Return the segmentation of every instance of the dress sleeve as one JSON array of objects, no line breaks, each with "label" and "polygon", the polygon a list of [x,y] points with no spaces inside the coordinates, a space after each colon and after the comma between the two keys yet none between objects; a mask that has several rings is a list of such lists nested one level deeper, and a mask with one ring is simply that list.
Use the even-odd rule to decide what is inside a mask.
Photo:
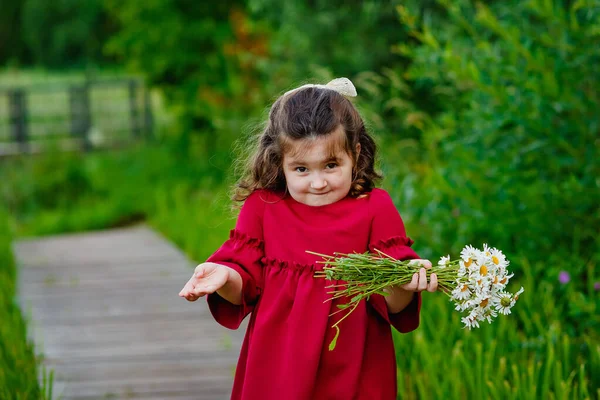
[{"label": "dress sleeve", "polygon": [[[400,260],[416,259],[421,258],[409,247],[414,243],[406,234],[404,224],[388,193],[380,189],[376,189],[371,193],[370,210],[372,217],[369,245],[369,251],[373,253],[377,249],[394,258]],[[371,295],[369,302],[378,312],[381,316],[400,332],[405,333],[415,330],[420,324],[421,293],[415,293],[414,297],[407,307],[398,313],[392,314],[388,312],[387,305],[383,295]]]},{"label": "dress sleeve", "polygon": [[214,262],[231,268],[238,272],[242,279],[242,304],[235,305],[224,299],[216,292],[207,296],[209,308],[216,321],[228,329],[237,329],[245,317],[253,310],[262,290],[263,284],[261,259],[263,258],[264,250],[262,222],[264,213],[264,202],[259,191],[250,195],[242,207],[235,228],[230,233],[229,239],[213,254],[208,258],[206,262]]}]

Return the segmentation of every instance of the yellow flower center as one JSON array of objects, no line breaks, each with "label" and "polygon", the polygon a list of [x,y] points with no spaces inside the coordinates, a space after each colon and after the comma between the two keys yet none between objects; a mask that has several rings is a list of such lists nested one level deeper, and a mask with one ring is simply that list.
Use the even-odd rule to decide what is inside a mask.
[{"label": "yellow flower center", "polygon": [[484,265],[483,264],[480,268],[480,273],[482,276],[486,276],[487,274],[487,267]]},{"label": "yellow flower center", "polygon": [[468,290],[468,286],[467,285],[463,285],[462,289],[460,290],[463,292],[464,292]]},{"label": "yellow flower center", "polygon": [[482,308],[487,306],[489,299],[484,299],[480,304],[480,305]]},{"label": "yellow flower center", "polygon": [[498,277],[496,276],[494,276],[494,280],[493,283],[496,284],[498,283]]},{"label": "yellow flower center", "polygon": [[507,280],[506,277],[504,278],[500,281],[501,284],[505,284]]},{"label": "yellow flower center", "polygon": [[492,259],[493,263],[497,265],[499,264],[499,259],[495,256],[493,256]]},{"label": "yellow flower center", "polygon": [[465,266],[468,267],[470,266],[472,261],[470,257],[465,263]]}]

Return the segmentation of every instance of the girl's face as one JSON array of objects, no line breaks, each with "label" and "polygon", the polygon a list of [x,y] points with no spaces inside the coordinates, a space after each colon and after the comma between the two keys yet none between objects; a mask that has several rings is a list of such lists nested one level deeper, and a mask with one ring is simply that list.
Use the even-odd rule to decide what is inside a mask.
[{"label": "girl's face", "polygon": [[[348,195],[351,187],[354,161],[344,148],[345,134],[343,128],[339,128],[329,134],[315,139],[308,139],[298,140],[292,143],[292,149],[285,154],[283,160],[283,166],[288,192],[298,202],[311,206],[321,206],[335,203]],[[360,150],[360,145],[357,145],[357,155]]]}]

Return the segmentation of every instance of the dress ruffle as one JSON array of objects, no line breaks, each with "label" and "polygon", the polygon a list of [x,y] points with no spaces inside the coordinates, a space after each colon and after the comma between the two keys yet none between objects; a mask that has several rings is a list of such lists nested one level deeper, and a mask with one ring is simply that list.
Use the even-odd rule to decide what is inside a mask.
[{"label": "dress ruffle", "polygon": [[257,250],[263,251],[264,247],[264,241],[250,236],[236,229],[231,229],[230,233],[229,241],[230,240],[237,243],[234,244],[249,248],[253,248]]},{"label": "dress ruffle", "polygon": [[314,264],[304,264],[292,261],[287,261],[279,259],[273,258],[263,257],[261,260],[262,264],[266,267],[285,269],[290,269],[304,271],[317,271],[320,267]]},{"label": "dress ruffle", "polygon": [[369,249],[372,253],[376,249],[377,249],[383,252],[387,249],[404,246],[411,247],[414,241],[408,237],[404,236],[396,236],[384,240],[380,240],[373,244],[369,245]]}]

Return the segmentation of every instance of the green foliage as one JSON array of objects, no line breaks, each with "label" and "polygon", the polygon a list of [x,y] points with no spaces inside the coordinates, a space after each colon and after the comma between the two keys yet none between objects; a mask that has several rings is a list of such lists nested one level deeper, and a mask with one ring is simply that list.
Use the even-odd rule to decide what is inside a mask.
[{"label": "green foliage", "polygon": [[24,0],[22,7],[22,33],[14,38],[22,38],[31,52],[35,63],[49,67],[71,67],[75,64],[82,64],[99,58],[102,45],[110,32],[103,13],[102,0],[91,0],[84,3],[74,0],[65,0],[54,2],[50,2],[42,0]]},{"label": "green foliage", "polygon": [[0,43],[9,45],[0,46],[0,65],[7,61],[13,64],[19,61],[25,61],[27,58],[26,46],[18,33],[23,5],[22,0],[16,1],[6,1],[0,2]]},{"label": "green foliage", "polygon": [[271,32],[269,44],[271,57],[260,66],[267,69],[265,73],[277,82],[280,90],[310,78],[327,79],[333,76],[346,76],[351,77],[364,70],[379,70],[382,66],[398,62],[399,57],[389,51],[392,44],[405,39],[405,33],[398,28],[395,5],[402,3],[398,1],[304,1],[283,2],[272,0],[248,0],[248,6],[254,19],[266,22]]},{"label": "green foliage", "polygon": [[105,0],[109,11],[120,25],[119,32],[107,43],[106,50],[127,64],[130,69],[144,74],[150,82],[164,91],[167,101],[179,124],[171,129],[181,138],[184,149],[193,143],[191,137],[205,134],[205,144],[215,149],[219,139],[214,132],[236,132],[248,115],[248,110],[254,107],[258,92],[251,91],[258,85],[254,78],[253,68],[244,59],[250,53],[263,51],[262,39],[245,15],[242,1],[213,3],[207,2],[154,0],[142,3],[132,0],[123,1]]},{"label": "green foliage", "polygon": [[[113,227],[144,221],[157,224],[185,250],[196,258],[197,244],[210,231],[227,232],[233,220],[224,182],[227,178],[228,155],[214,155],[209,164],[205,154],[198,159],[183,158],[173,149],[162,143],[116,152],[81,154],[69,153],[41,155],[35,158],[18,158],[0,163],[0,202],[6,205],[18,235],[39,235]],[[200,255],[209,256],[203,246]],[[218,237],[212,244],[216,245],[223,237]],[[223,231],[222,225],[229,227]],[[182,229],[184,225],[191,228]]]},{"label": "green foliage", "polygon": [[[391,182],[403,209],[411,211],[427,232],[428,242],[437,254],[460,248],[465,244],[487,242],[510,254],[523,254],[533,261],[562,266],[573,274],[578,286],[585,286],[585,271],[599,262],[597,230],[600,225],[600,192],[596,178],[600,169],[600,153],[596,142],[600,124],[600,98],[593,88],[600,86],[600,67],[597,61],[597,42],[600,26],[600,2],[576,2],[568,8],[540,0],[514,4],[498,3],[491,7],[480,5],[474,7],[468,2],[440,3],[446,7],[448,17],[445,23],[431,27],[424,18],[422,24],[404,8],[399,9],[404,26],[418,42],[418,46],[400,45],[400,51],[413,62],[406,72],[388,71],[386,77],[362,78],[392,88],[398,96],[389,101],[403,119],[404,127],[417,132],[416,141],[403,143],[413,153],[411,165],[395,168]],[[436,112],[419,108],[415,103],[401,100],[404,93],[410,98],[411,90],[404,77],[414,86],[426,82],[436,102]],[[553,281],[559,273],[555,267],[543,270],[543,277]],[[382,98],[388,94],[380,89]]]}]

